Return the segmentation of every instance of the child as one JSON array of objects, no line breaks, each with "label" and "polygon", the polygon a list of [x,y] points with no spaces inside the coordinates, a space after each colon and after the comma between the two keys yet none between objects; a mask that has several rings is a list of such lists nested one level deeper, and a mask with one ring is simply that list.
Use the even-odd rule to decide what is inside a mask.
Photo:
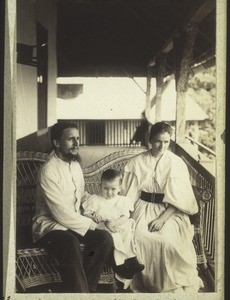
[{"label": "child", "polygon": [[129,198],[118,194],[121,189],[121,184],[122,178],[121,173],[113,169],[109,169],[102,173],[101,182],[101,195],[92,195],[83,203],[84,215],[92,219],[100,225],[100,229],[106,230],[110,232],[114,241],[114,258],[116,266],[115,271],[118,275],[120,277],[128,279],[132,279],[135,273],[142,271],[144,269],[144,265],[140,264],[137,260],[135,250],[135,246],[133,240],[133,234],[135,223],[133,219],[130,219],[130,211],[134,210],[133,204]]}]

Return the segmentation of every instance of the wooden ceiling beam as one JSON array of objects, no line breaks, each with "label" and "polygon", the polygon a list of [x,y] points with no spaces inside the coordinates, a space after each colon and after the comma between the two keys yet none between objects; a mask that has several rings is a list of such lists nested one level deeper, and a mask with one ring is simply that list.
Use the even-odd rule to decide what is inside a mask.
[{"label": "wooden ceiling beam", "polygon": [[[205,4],[198,9],[197,16],[194,16],[194,17],[199,19],[199,16],[205,9],[206,15],[212,11],[215,5],[213,7],[214,2],[212,3],[210,2]],[[165,6],[169,8],[174,14],[182,20],[183,18],[183,16],[178,12],[172,4],[171,6],[171,2],[166,0],[163,0]],[[198,31],[205,39],[211,43],[212,43],[212,41],[203,31],[198,28],[197,29]],[[200,23],[196,21],[195,21],[195,23]],[[203,17],[201,20],[202,21]],[[191,15],[193,15],[192,13]]]},{"label": "wooden ceiling beam", "polygon": [[170,37],[164,44],[163,46],[154,57],[155,58],[161,54],[162,53],[164,53],[168,46],[172,43],[176,36],[177,36],[186,29],[186,28],[189,23],[193,24],[197,24],[201,22],[215,7],[216,1],[214,0],[204,0],[200,6],[192,13],[190,15],[183,23],[180,29],[175,30]]},{"label": "wooden ceiling beam", "polygon": [[133,80],[134,82],[145,95],[148,93],[138,84],[138,83],[134,78],[134,77],[129,74],[125,68],[122,68],[123,71],[125,75]]},{"label": "wooden ceiling beam", "polygon": [[190,22],[198,24],[199,23],[215,8],[216,2],[215,0],[206,0],[196,11],[191,17]]},{"label": "wooden ceiling beam", "polygon": [[143,12],[144,13],[157,23],[162,27],[164,27],[167,31],[171,30],[170,26],[166,26],[168,25],[164,22],[162,22],[162,17],[160,20],[158,15],[157,17],[156,14],[153,13],[152,10],[150,10],[148,6],[143,4],[142,2],[137,2],[136,5],[138,6],[138,10]]},{"label": "wooden ceiling beam", "polygon": [[121,2],[121,5],[125,7],[130,13],[142,22],[142,24],[143,24],[147,27],[157,36],[163,41],[166,41],[166,38],[161,34],[157,31],[156,31],[154,27],[147,23],[136,11],[131,8],[126,4],[124,3],[126,2]]}]

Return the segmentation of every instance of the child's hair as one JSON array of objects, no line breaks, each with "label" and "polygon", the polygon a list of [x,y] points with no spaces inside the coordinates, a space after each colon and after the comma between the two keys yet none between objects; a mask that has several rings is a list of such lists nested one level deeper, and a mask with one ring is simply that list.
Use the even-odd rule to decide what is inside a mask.
[{"label": "child's hair", "polygon": [[101,181],[112,181],[116,179],[117,178],[121,179],[120,180],[120,184],[122,180],[122,176],[121,172],[114,169],[107,169],[107,170],[103,172],[101,177]]}]

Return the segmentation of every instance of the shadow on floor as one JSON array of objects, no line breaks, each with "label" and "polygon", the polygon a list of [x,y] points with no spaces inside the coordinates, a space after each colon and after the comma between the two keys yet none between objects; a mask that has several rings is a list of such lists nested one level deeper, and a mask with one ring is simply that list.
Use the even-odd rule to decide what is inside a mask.
[{"label": "shadow on floor", "polygon": [[[60,283],[56,283],[54,284],[49,284],[41,286],[34,287],[26,290],[26,291],[21,290],[19,286],[17,292],[20,293],[49,293],[62,293],[61,285]],[[202,269],[204,270],[199,270],[199,275],[204,283],[204,287],[200,289],[199,293],[208,293],[213,292],[215,291],[213,274],[212,276],[211,272],[207,269]],[[110,284],[99,284],[98,286],[97,293],[131,293],[131,291],[127,290],[126,291],[121,289],[121,288],[118,283],[115,288],[114,285]]]}]

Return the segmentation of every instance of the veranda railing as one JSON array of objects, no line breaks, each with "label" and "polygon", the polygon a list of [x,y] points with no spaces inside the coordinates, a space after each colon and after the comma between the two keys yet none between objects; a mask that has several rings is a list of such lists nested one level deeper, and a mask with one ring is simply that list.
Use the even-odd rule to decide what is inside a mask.
[{"label": "veranda railing", "polygon": [[210,191],[212,195],[211,199],[205,203],[203,211],[203,218],[204,222],[203,227],[203,233],[204,245],[207,257],[208,262],[208,266],[214,277],[215,250],[215,177],[208,171],[198,162],[192,157],[181,147],[177,144],[174,144],[174,149],[175,153],[181,157],[186,163],[189,171],[191,183],[196,186],[206,189]]}]

